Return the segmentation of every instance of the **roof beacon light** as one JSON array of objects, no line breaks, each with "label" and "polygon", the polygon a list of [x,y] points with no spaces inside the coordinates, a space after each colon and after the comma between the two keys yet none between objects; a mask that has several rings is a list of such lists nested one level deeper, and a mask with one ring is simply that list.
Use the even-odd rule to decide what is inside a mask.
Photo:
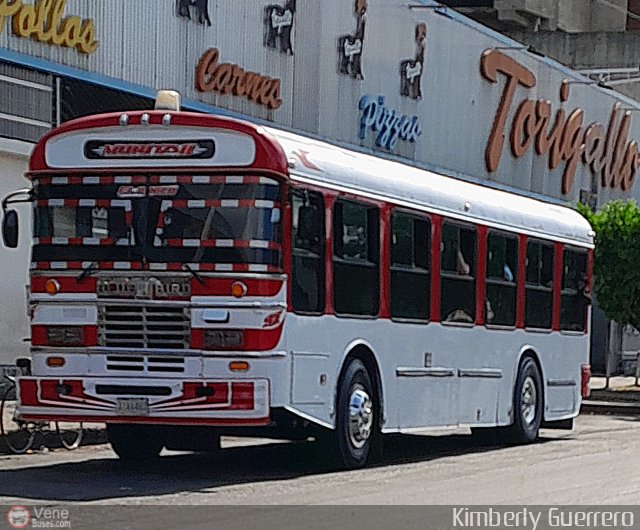
[{"label": "roof beacon light", "polygon": [[180,111],[181,103],[181,97],[179,92],[171,90],[159,90],[156,94],[155,105],[155,109],[159,110]]}]

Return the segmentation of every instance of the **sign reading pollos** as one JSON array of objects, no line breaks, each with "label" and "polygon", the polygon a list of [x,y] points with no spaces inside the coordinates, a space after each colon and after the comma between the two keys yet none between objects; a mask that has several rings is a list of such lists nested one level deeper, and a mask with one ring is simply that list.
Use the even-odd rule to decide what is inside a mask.
[{"label": "sign reading pollos", "polygon": [[133,141],[108,142],[91,140],[85,143],[85,156],[89,159],[133,159],[137,158],[160,159],[204,159],[213,158],[215,147],[213,140],[183,141],[139,142]]},{"label": "sign reading pollos", "polygon": [[410,142],[414,142],[421,136],[423,131],[418,116],[409,116],[401,114],[387,107],[383,96],[374,97],[366,95],[360,99],[359,106],[361,112],[359,138],[365,139],[368,127],[378,133],[376,140],[376,146],[391,150],[395,149],[399,139]]}]

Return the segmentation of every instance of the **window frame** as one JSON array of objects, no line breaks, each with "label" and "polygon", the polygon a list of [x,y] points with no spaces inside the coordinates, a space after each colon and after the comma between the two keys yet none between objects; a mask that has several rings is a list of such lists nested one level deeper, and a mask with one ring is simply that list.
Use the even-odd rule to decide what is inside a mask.
[{"label": "window frame", "polygon": [[[368,319],[379,319],[383,310],[382,303],[382,267],[383,263],[381,233],[383,204],[347,194],[338,194],[333,201],[331,207],[332,230],[331,253],[331,282],[332,290],[330,294],[333,311],[335,316],[341,318]],[[372,297],[376,304],[375,312],[365,314],[341,312],[336,308],[336,264],[356,266],[376,271],[375,276],[376,280],[375,291],[377,296]],[[367,260],[340,257],[336,255],[336,232],[338,228],[336,221],[337,206],[345,203],[365,208],[367,212]],[[371,237],[370,210],[374,210],[378,213],[375,217],[377,226],[375,237]],[[377,263],[369,260],[371,253],[377,250]],[[371,247],[372,242],[376,248]]]},{"label": "window frame", "polygon": [[[485,282],[483,306],[485,313],[484,324],[486,328],[495,329],[513,330],[517,329],[518,319],[519,291],[518,287],[520,279],[519,276],[519,269],[521,238],[517,233],[510,232],[489,228],[486,237],[486,266],[484,282]],[[514,267],[509,267],[514,278],[513,282],[489,276],[489,255],[490,249],[489,240],[492,235],[502,237],[505,241],[512,240],[515,244],[515,260]],[[513,324],[495,324],[488,322],[486,311],[488,299],[487,294],[490,285],[495,285],[507,287],[512,287],[514,293]],[[508,267],[510,263],[506,263]]]},{"label": "window frame", "polygon": [[[475,327],[478,319],[477,307],[479,280],[478,276],[480,243],[480,233],[479,226],[475,224],[451,218],[443,217],[441,222],[440,231],[440,240],[433,244],[439,244],[440,252],[439,251],[440,267],[439,281],[440,301],[440,323],[449,326]],[[474,259],[466,263],[470,268],[470,274],[461,274],[445,269],[443,265],[443,258],[444,254],[443,249],[444,243],[443,236],[447,225],[453,226],[460,230],[467,230],[473,232],[475,241],[474,248]],[[444,279],[451,280],[465,281],[473,283],[473,291],[472,304],[473,314],[468,316],[472,317],[473,322],[466,322],[447,320],[447,315],[443,315],[443,291]],[[460,250],[460,235],[458,231],[458,247],[456,251]],[[468,259],[464,254],[463,258]]]},{"label": "window frame", "polygon": [[[524,269],[525,274],[523,279],[524,287],[524,329],[529,332],[542,333],[551,334],[554,330],[554,325],[555,309],[554,305],[556,285],[555,277],[556,257],[556,245],[554,241],[533,237],[527,237],[524,253],[525,258]],[[527,304],[528,300],[527,291],[530,290],[547,293],[551,298],[549,318],[549,327],[538,327],[532,326],[527,323]],[[540,262],[538,269],[538,274],[537,283],[532,283],[528,281],[529,252],[529,244],[535,244],[539,246],[539,251],[538,255]],[[551,287],[546,286],[541,282],[543,281],[542,272],[544,268],[544,247],[549,248],[551,257],[550,277],[552,283]]]},{"label": "window frame", "polygon": [[[433,236],[433,221],[430,215],[425,212],[417,212],[405,208],[393,206],[390,211],[389,220],[389,258],[388,263],[389,267],[388,271],[389,305],[389,317],[392,321],[397,322],[425,324],[432,322],[433,300],[432,286],[433,266],[432,262]],[[426,318],[417,318],[393,316],[392,311],[392,299],[393,295],[392,280],[392,272],[401,272],[427,277],[428,305]],[[415,221],[426,222],[427,226],[426,234],[427,234],[426,248],[427,268],[422,268],[415,265],[415,255],[416,251],[415,240],[415,224],[413,225],[412,254],[413,265],[409,266],[402,264],[398,265],[394,265],[393,260],[393,243],[394,227],[393,223],[396,216],[403,216],[410,219],[415,223]]]},{"label": "window frame", "polygon": [[581,336],[586,335],[589,329],[589,323],[588,312],[584,316],[584,327],[580,330],[563,329],[562,314],[562,302],[563,296],[571,295],[577,298],[580,294],[580,288],[568,289],[564,287],[565,282],[566,258],[566,254],[570,252],[584,255],[584,272],[587,282],[585,292],[590,293],[588,307],[592,307],[593,301],[591,297],[591,288],[589,274],[589,249],[570,245],[564,245],[562,251],[562,272],[560,290],[560,305],[559,326],[559,331],[564,334]]},{"label": "window frame", "polygon": [[320,260],[321,268],[319,291],[321,295],[322,302],[318,311],[308,311],[297,309],[294,302],[293,291],[291,289],[291,307],[294,314],[309,316],[321,316],[325,314],[327,303],[327,265],[326,261],[327,253],[327,230],[326,221],[327,201],[324,193],[316,189],[300,188],[290,188],[289,192],[290,220],[290,249],[291,285],[293,289],[294,258],[296,250],[294,233],[293,212],[293,204],[294,196],[312,195],[319,199],[321,203],[322,226],[321,251],[318,256],[312,256],[312,252],[302,257]]}]

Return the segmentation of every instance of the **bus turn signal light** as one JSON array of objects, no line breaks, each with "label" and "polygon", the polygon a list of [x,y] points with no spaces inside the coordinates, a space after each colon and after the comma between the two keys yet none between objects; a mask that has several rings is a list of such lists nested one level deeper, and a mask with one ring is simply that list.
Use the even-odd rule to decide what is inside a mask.
[{"label": "bus turn signal light", "polygon": [[246,372],[248,371],[250,366],[248,362],[244,361],[233,361],[229,363],[229,367],[230,371],[235,372]]},{"label": "bus turn signal light", "polygon": [[65,359],[62,357],[55,356],[57,357],[47,357],[46,362],[47,366],[56,368],[61,367],[65,365]]},{"label": "bus turn signal light", "polygon": [[58,294],[60,290],[60,284],[57,280],[53,279],[50,279],[46,282],[45,287],[46,293],[53,296],[54,295]]},{"label": "bus turn signal light", "polygon": [[234,282],[231,286],[231,293],[235,298],[239,298],[244,297],[247,293],[247,289],[248,291],[247,285],[242,282],[237,281],[239,282]]}]

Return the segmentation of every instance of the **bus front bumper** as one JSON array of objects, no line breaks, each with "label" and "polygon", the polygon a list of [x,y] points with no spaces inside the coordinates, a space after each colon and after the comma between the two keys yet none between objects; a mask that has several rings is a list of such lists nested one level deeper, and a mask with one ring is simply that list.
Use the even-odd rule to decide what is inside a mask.
[{"label": "bus front bumper", "polygon": [[220,425],[229,426],[264,425],[270,422],[269,383],[267,379],[205,380],[191,380],[116,378],[95,377],[91,378],[53,378],[23,377],[18,380],[18,395],[17,408],[18,416],[24,420],[36,420],[120,423],[143,423],[177,425]]}]

